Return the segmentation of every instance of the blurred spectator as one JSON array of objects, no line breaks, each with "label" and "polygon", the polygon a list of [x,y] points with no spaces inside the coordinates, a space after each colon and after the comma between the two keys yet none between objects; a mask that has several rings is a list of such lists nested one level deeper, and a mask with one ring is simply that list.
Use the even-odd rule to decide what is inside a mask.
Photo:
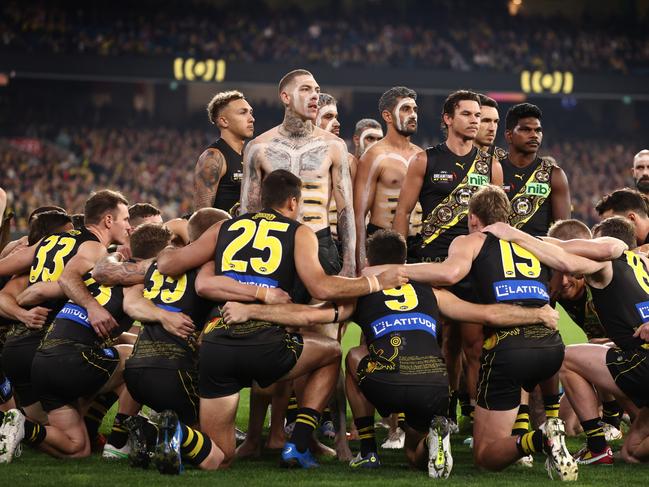
[{"label": "blurred spectator", "polygon": [[640,19],[626,18],[597,20],[586,18],[570,21],[562,18],[512,17],[506,13],[504,1],[499,6],[482,3],[452,2],[410,11],[397,17],[390,9],[373,8],[349,19],[341,13],[338,19],[316,13],[307,16],[296,9],[289,11],[265,11],[263,5],[254,13],[242,12],[234,5],[218,7],[205,2],[194,2],[191,8],[180,8],[176,4],[165,5],[164,11],[148,5],[125,4],[120,8],[110,4],[80,4],[63,7],[50,4],[12,1],[3,7],[0,19],[0,48],[21,52],[79,53],[112,56],[127,54],[152,56],[163,55],[187,55],[244,62],[320,63],[335,66],[385,66],[472,70],[517,71],[527,68],[573,70],[584,72],[647,72],[649,68],[649,38]]}]

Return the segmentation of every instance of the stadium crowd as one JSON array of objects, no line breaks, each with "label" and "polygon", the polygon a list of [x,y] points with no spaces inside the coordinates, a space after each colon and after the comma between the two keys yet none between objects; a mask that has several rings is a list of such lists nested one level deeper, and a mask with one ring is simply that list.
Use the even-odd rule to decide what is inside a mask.
[{"label": "stadium crowd", "polygon": [[243,62],[312,63],[334,66],[379,66],[432,68],[462,70],[518,71],[530,68],[587,72],[644,73],[649,71],[649,43],[642,22],[624,17],[614,21],[583,18],[577,30],[573,23],[560,18],[510,17],[503,8],[485,6],[478,12],[462,3],[441,4],[423,14],[410,12],[398,15],[369,7],[351,14],[356,17],[353,23],[330,12],[303,13],[296,10],[268,12],[262,8],[254,13],[230,11],[213,21],[213,12],[199,2],[191,9],[156,11],[144,10],[127,15],[107,4],[79,4],[75,9],[49,4],[11,1],[2,6],[0,48],[16,52],[64,54],[193,56]]},{"label": "stadium crowd", "polygon": [[[24,137],[5,138],[1,143],[3,166],[9,169],[0,175],[0,187],[8,190],[15,205],[15,232],[24,233],[28,230],[27,218],[33,209],[45,203],[57,204],[74,212],[81,212],[87,189],[118,186],[130,201],[148,201],[160,208],[168,219],[191,211],[192,197],[185,189],[193,183],[188,170],[200,149],[211,141],[211,134],[197,129],[189,131],[167,128],[150,129],[134,128],[83,128],[67,127],[59,130],[33,128],[27,140],[38,141],[37,150],[23,144]],[[600,195],[633,183],[628,169],[635,153],[631,145],[612,140],[552,141],[542,148],[541,154],[553,156],[566,172],[571,182],[573,211],[573,216],[591,225],[600,219],[593,207]],[[424,147],[435,145],[436,139],[429,137],[420,144]]]}]

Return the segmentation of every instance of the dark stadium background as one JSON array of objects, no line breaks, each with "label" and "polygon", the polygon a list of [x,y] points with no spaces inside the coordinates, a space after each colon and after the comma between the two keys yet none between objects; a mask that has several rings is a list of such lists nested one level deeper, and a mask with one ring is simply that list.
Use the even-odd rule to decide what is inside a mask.
[{"label": "dark stadium background", "polygon": [[[0,152],[2,159],[0,186],[9,192],[16,215],[15,232],[25,231],[25,217],[38,204],[58,203],[76,212],[90,190],[107,186],[122,190],[131,201],[149,201],[161,207],[169,218],[191,210],[193,164],[205,146],[219,134],[208,123],[204,107],[215,92],[234,88],[242,90],[254,106],[257,135],[280,122],[283,114],[276,93],[277,80],[287,71],[299,66],[311,69],[323,90],[338,97],[343,139],[350,141],[355,122],[364,117],[378,118],[377,99],[384,90],[394,85],[406,85],[419,91],[420,130],[412,141],[425,147],[440,141],[439,116],[445,94],[461,87],[484,92],[499,100],[501,120],[511,104],[526,100],[542,107],[545,138],[540,153],[553,156],[568,174],[576,217],[592,222],[597,218],[591,206],[605,192],[632,182],[629,175],[633,154],[646,147],[649,130],[649,1],[524,0],[472,1],[344,1],[239,0],[50,2],[6,1],[0,9]],[[500,126],[497,143],[503,147],[504,121]]]}]

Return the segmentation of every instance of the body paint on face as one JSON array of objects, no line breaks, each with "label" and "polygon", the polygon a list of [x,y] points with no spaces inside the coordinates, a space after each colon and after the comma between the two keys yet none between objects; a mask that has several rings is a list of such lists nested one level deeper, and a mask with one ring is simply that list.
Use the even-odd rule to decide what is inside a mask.
[{"label": "body paint on face", "polygon": [[418,117],[416,112],[413,112],[406,120],[402,121],[400,115],[400,110],[404,105],[408,104],[412,104],[413,108],[417,107],[415,100],[409,97],[406,97],[399,101],[396,106],[393,112],[393,116],[395,120],[395,124],[397,129],[401,131],[405,131],[407,125],[410,120],[414,120],[415,124],[417,124]]},{"label": "body paint on face", "polygon": [[384,137],[382,129],[370,128],[363,131],[359,139],[359,152],[361,156],[372,146],[379,140],[370,143],[366,145],[366,138],[371,136],[376,137],[380,139]]},{"label": "body paint on face", "polygon": [[[327,105],[320,108],[317,115],[315,125],[329,132],[332,132],[332,128],[337,116],[337,106],[332,104],[333,105]],[[326,115],[331,113],[335,113],[336,115],[329,121],[325,127],[321,126],[322,122],[322,118]]]}]

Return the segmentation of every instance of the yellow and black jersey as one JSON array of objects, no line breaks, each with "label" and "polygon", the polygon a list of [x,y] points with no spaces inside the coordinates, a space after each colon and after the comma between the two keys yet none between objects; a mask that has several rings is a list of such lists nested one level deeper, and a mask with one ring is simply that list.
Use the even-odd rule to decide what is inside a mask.
[{"label": "yellow and black jersey", "polygon": [[[53,348],[61,345],[78,344],[93,346],[105,345],[104,339],[96,334],[89,321],[87,309],[71,301],[67,301],[58,313],[43,342],[41,349]],[[95,281],[91,274],[87,273],[83,277],[84,283],[95,300],[111,314],[119,326],[111,331],[110,338],[116,338],[131,327],[133,321],[123,312],[123,288],[119,286],[104,286]]]},{"label": "yellow and black jersey", "polygon": [[[66,232],[55,234],[43,239],[36,249],[36,254],[30,269],[29,276],[29,285],[41,282],[57,281],[61,275],[66,264],[77,252],[80,246],[87,241],[94,241],[99,242],[98,238],[84,227],[80,230],[73,230]],[[47,323],[51,322],[68,299],[49,300],[39,305],[50,309],[51,311],[48,316]]]},{"label": "yellow and black jersey", "polygon": [[208,148],[216,149],[220,151],[226,163],[226,172],[220,180],[218,186],[212,206],[226,211],[230,213],[233,207],[239,202],[241,190],[241,185],[243,174],[242,154],[238,153],[233,149],[221,138],[208,146]]},{"label": "yellow and black jersey", "polygon": [[525,232],[535,236],[546,236],[553,219],[550,195],[551,191],[551,176],[555,165],[542,158],[537,157],[533,163],[524,168],[515,167],[508,158],[501,160],[501,164],[503,172],[503,187],[512,205],[512,212],[510,218],[511,225]]},{"label": "yellow and black jersey", "polygon": [[153,263],[147,271],[145,278],[144,297],[152,301],[156,306],[171,312],[182,312],[191,318],[196,328],[195,333],[189,340],[185,340],[166,331],[160,323],[150,322],[142,323],[143,327],[133,352],[127,363],[129,367],[153,367],[179,369],[189,369],[196,366],[196,340],[203,328],[204,323],[213,303],[197,295],[195,288],[195,282],[198,270],[193,269],[177,277],[165,276],[158,271],[157,263]]},{"label": "yellow and black jersey", "polygon": [[595,308],[600,320],[606,331],[606,335],[620,348],[624,350],[632,350],[642,347],[646,343],[641,339],[633,336],[635,329],[642,324],[649,321],[649,274],[642,259],[636,254],[630,251],[625,251],[621,257],[612,261],[613,273],[613,280],[603,289],[590,288]]},{"label": "yellow and black jersey", "polygon": [[417,282],[412,282],[399,287],[370,294],[358,299],[354,320],[361,327],[366,339],[369,352],[368,361],[364,368],[364,374],[371,374],[376,379],[383,377],[385,381],[407,384],[429,384],[437,379],[442,383],[447,383],[446,368],[437,340],[439,321],[439,313],[436,299],[431,287]]},{"label": "yellow and black jersey", "polygon": [[[527,307],[539,307],[549,303],[549,284],[550,270],[537,259],[532,253],[513,243],[498,239],[488,232],[482,247],[473,263],[470,276],[473,281],[475,292],[483,304],[512,304]],[[485,348],[491,348],[502,343],[506,347],[525,346],[539,347],[556,345],[557,332],[540,325],[528,325],[517,327],[495,329],[485,327]],[[533,344],[528,343],[528,339],[534,340]]]},{"label": "yellow and black jersey", "polygon": [[[290,294],[294,292],[297,275],[294,259],[295,234],[300,225],[297,221],[290,219],[271,209],[264,209],[259,212],[246,214],[223,223],[218,236],[215,255],[215,274],[229,277],[241,283],[271,288],[280,288]],[[210,314],[208,323],[205,328],[205,341],[221,337],[246,338],[246,344],[263,343],[267,340],[283,339],[285,331],[278,326],[253,320],[230,327],[222,322],[219,311],[216,307]]]},{"label": "yellow and black jersey", "polygon": [[468,234],[467,216],[469,200],[474,192],[491,182],[491,168],[492,156],[474,147],[466,156],[458,156],[450,151],[446,143],[426,149],[427,165],[419,200],[423,213],[423,218],[420,248],[415,251],[419,260],[440,261],[447,257],[448,248],[455,237]]}]

